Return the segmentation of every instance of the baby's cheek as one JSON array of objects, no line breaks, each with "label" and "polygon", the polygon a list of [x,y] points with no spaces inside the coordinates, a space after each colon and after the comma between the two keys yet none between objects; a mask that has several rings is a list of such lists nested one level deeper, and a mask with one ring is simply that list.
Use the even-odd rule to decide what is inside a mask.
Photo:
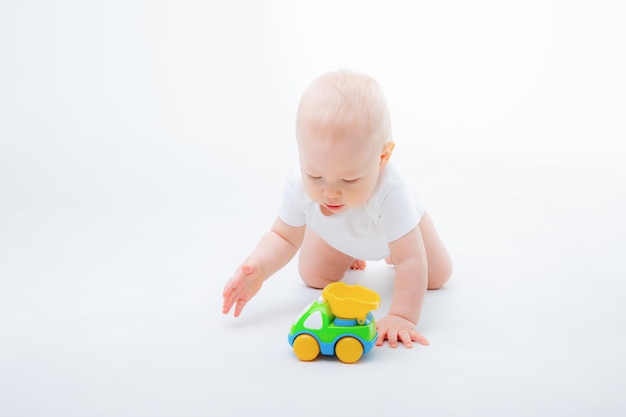
[{"label": "baby's cheek", "polygon": [[369,184],[358,191],[357,195],[355,198],[359,200],[360,205],[365,203],[369,200],[373,193],[375,188],[375,183],[373,184]]},{"label": "baby's cheek", "polygon": [[361,192],[355,192],[351,193],[348,199],[349,201],[348,200],[349,205],[353,207],[357,207],[362,205],[366,203],[369,197],[367,192],[363,191],[359,191]]},{"label": "baby's cheek", "polygon": [[314,201],[319,201],[319,193],[316,187],[309,185],[305,185],[305,191],[310,199]]}]

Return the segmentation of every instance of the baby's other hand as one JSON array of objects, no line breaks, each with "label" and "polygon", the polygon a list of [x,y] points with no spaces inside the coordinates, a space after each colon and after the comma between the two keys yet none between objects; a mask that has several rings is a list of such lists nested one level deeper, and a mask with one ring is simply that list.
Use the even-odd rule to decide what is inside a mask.
[{"label": "baby's other hand", "polygon": [[378,336],[376,342],[376,346],[382,346],[384,341],[388,340],[389,346],[395,349],[398,345],[398,341],[402,342],[406,348],[412,348],[413,346],[412,342],[416,342],[425,345],[429,344],[428,340],[416,330],[416,325],[412,322],[399,316],[391,315],[391,314],[377,321]]},{"label": "baby's other hand", "polygon": [[225,286],[223,293],[223,313],[227,315],[235,304],[234,316],[238,317],[246,304],[261,288],[263,280],[259,265],[252,262],[246,262],[239,267],[234,275],[230,279]]}]

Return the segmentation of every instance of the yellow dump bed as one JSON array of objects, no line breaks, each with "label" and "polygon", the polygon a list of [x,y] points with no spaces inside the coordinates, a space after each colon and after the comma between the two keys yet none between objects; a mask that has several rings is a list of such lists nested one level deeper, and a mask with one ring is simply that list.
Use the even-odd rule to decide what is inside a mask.
[{"label": "yellow dump bed", "polygon": [[331,311],[339,318],[348,319],[357,319],[359,324],[363,324],[369,312],[376,309],[380,306],[380,296],[374,291],[361,285],[351,285],[340,282],[335,282],[326,286],[322,292],[322,297],[329,302]]}]

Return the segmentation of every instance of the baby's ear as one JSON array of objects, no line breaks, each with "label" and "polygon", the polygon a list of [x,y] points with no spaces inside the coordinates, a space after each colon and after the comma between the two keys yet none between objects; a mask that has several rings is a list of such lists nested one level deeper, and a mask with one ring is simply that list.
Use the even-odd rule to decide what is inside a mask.
[{"label": "baby's ear", "polygon": [[391,141],[386,143],[381,154],[380,159],[380,168],[382,168],[386,165],[390,158],[392,154],[395,147],[395,143]]}]

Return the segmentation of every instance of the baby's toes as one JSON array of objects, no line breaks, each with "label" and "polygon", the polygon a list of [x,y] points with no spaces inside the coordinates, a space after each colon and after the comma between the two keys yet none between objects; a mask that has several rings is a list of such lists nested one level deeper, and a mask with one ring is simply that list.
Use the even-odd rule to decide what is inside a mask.
[{"label": "baby's toes", "polygon": [[356,260],[356,258],[350,266],[349,269],[354,270],[364,270],[366,267],[366,262],[363,260]]}]

